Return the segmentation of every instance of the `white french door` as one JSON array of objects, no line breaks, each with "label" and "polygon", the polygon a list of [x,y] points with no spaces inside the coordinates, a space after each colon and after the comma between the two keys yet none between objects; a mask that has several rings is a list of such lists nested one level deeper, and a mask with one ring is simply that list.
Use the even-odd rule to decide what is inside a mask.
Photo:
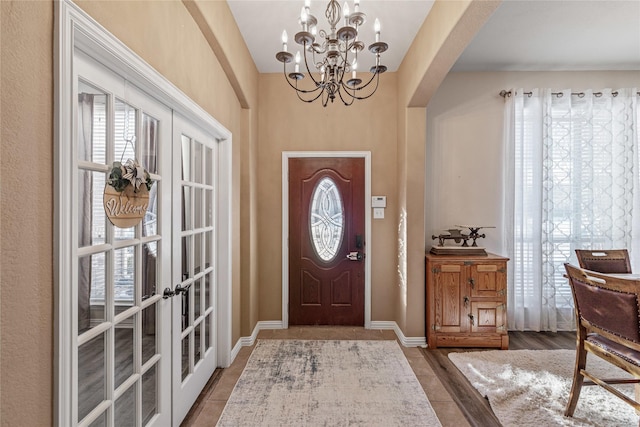
[{"label": "white french door", "polygon": [[217,241],[217,210],[218,152],[219,142],[176,112],[173,122],[173,218],[173,275],[174,291],[172,316],[173,340],[173,373],[174,425],[178,425],[187,413],[216,367],[217,355],[214,345],[217,341],[216,326],[216,298],[217,270],[215,266]]},{"label": "white french door", "polygon": [[[55,424],[62,426],[179,426],[216,366],[227,367],[231,359],[231,198],[231,133],[69,0],[56,1],[56,29],[55,165],[56,281],[56,385]],[[140,224],[114,226],[105,215],[103,192],[114,162],[125,162],[130,158],[139,162],[150,174],[153,183],[149,191],[149,205]]]},{"label": "white french door", "polygon": [[[74,424],[92,426],[167,426],[171,421],[170,371],[171,367],[171,325],[168,314],[171,309],[171,301],[162,297],[161,284],[170,279],[172,254],[171,239],[171,151],[163,148],[171,143],[172,111],[78,50],[74,54],[74,70],[77,134],[71,152],[75,154],[71,204],[76,215],[72,229],[74,247],[72,259],[72,291],[73,347],[72,354],[71,409]],[[149,206],[141,222],[127,229],[114,226],[106,216],[103,201],[105,185],[114,162],[126,163],[127,159],[136,159],[150,174],[153,184],[149,192]]]}]

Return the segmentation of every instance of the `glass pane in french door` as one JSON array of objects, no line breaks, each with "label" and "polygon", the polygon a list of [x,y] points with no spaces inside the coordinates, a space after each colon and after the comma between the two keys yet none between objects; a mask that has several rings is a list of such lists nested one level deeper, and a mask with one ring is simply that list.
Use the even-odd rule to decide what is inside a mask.
[{"label": "glass pane in french door", "polygon": [[211,218],[213,210],[214,178],[213,150],[210,145],[182,134],[181,138],[182,214],[182,249],[182,287],[188,290],[182,294],[181,326],[182,334],[181,340],[182,380],[190,374],[208,349],[205,345],[211,344],[211,340],[205,340],[205,335],[211,327],[205,321],[213,309],[213,298],[204,298],[205,290],[205,280],[213,270],[213,222]]},{"label": "glass pane in french door", "polygon": [[173,331],[180,331],[174,338],[174,396],[177,400],[174,416],[174,423],[180,423],[215,368],[216,360],[214,329],[215,321],[214,305],[215,293],[215,230],[214,225],[216,186],[216,141],[178,115],[174,115],[174,139],[180,142],[174,143],[174,159],[178,160],[174,165],[174,176],[180,179],[174,183],[174,194],[179,198],[174,200],[174,279],[179,283],[181,298],[174,298]]},{"label": "glass pane in french door", "polygon": [[[158,198],[164,185],[158,164],[160,128],[170,137],[170,114],[163,114],[162,119],[116,94],[117,84],[113,93],[108,91],[108,80],[99,85],[81,77],[78,81],[76,172],[77,237],[76,260],[77,287],[74,319],[77,347],[77,382],[73,386],[76,411],[75,423],[81,425],[128,426],[144,426],[159,413],[159,367],[163,360],[160,345],[160,316],[163,299],[159,287],[161,275],[170,273],[168,268],[163,272],[162,263],[157,261],[162,249],[161,220]],[[143,219],[138,224],[124,228],[117,227],[106,217],[103,196],[111,169],[129,159],[137,161],[152,174],[153,183],[149,192],[149,203]]]}]

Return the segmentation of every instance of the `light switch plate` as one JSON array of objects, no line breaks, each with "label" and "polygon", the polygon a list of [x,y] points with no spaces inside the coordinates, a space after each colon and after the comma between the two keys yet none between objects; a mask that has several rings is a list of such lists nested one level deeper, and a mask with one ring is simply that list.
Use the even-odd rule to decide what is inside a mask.
[{"label": "light switch plate", "polygon": [[384,219],[384,208],[374,208],[373,211],[373,218],[376,219]]}]

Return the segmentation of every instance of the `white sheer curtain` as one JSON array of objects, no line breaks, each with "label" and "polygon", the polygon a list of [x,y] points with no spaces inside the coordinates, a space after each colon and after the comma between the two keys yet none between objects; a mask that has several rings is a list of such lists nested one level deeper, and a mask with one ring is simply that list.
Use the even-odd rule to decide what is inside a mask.
[{"label": "white sheer curtain", "polygon": [[[90,246],[92,242],[92,206],[91,199],[93,183],[92,172],[85,170],[81,170],[77,193],[79,195],[78,210],[79,231],[78,240],[78,247]],[[81,92],[78,96],[78,158],[82,160],[92,160],[93,146],[93,139],[94,99],[95,95]],[[91,282],[92,274],[91,257],[84,256],[78,259],[78,328],[80,332],[90,327],[91,313]]]},{"label": "white sheer curtain", "polygon": [[574,330],[573,302],[568,284],[564,276],[564,262],[576,263],[575,248],[626,248],[630,250],[634,269],[638,269],[640,234],[640,197],[638,131],[639,118],[637,89],[587,91],[574,95],[570,90],[554,92],[548,89],[525,92],[521,89],[512,89],[506,99],[504,139],[505,167],[505,247],[511,260],[508,281],[508,322],[510,330]]}]

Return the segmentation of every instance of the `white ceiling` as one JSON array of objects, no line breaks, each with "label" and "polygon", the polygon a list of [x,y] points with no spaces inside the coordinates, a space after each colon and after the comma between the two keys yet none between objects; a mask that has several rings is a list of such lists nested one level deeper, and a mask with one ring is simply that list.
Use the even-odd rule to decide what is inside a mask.
[{"label": "white ceiling", "polygon": [[521,1],[507,0],[502,3],[472,41],[453,67],[453,71],[534,71],[557,70],[640,70],[640,0],[598,0],[581,0]]},{"label": "white ceiling", "polygon": [[[640,70],[640,0],[505,0],[477,35],[453,67],[453,71],[514,71],[543,70]],[[275,54],[282,49],[281,38],[282,29],[286,29],[289,36],[288,51],[294,53],[298,48],[292,37],[300,28],[297,22],[304,0],[227,0],[258,69],[262,73],[282,72],[282,64],[275,59]],[[382,23],[381,40],[389,43],[389,50],[382,55],[382,63],[391,71],[397,70],[407,50],[433,4],[433,0],[361,0],[360,9],[367,14],[367,21],[360,33],[367,46],[373,41],[373,21],[377,16]],[[324,16],[327,0],[311,0],[311,11],[319,21],[318,28],[329,29]],[[368,70],[372,63],[362,58],[372,56],[366,51],[359,59],[359,70]],[[353,11],[353,1],[349,0],[349,6]]]}]

